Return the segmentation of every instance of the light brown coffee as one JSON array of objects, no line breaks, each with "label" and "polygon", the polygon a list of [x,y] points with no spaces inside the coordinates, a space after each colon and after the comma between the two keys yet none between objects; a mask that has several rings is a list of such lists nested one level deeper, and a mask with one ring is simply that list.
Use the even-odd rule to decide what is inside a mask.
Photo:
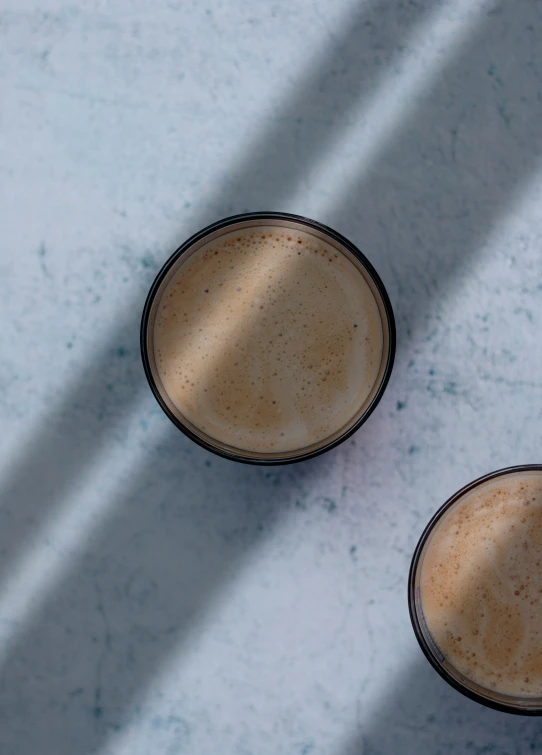
[{"label": "light brown coffee", "polygon": [[227,233],[193,253],[179,268],[165,290],[159,304],[154,329],[154,348],[160,379],[171,400],[190,422],[218,441],[240,449],[261,452],[286,452],[312,445],[340,430],[356,415],[368,397],[377,379],[383,352],[383,328],[376,300],[359,269],[343,253],[309,233],[273,226],[265,226]]},{"label": "light brown coffee", "polygon": [[529,697],[542,696],[542,474],[525,473],[491,480],[453,506],[437,524],[427,544],[420,575],[421,605],[428,629],[440,651],[455,668],[482,686],[506,694]]}]

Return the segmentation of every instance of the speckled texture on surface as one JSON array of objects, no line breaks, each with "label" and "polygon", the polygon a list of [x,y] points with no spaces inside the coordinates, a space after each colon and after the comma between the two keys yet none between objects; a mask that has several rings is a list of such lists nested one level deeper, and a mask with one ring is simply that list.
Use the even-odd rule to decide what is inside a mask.
[{"label": "speckled texture on surface", "polygon": [[[542,723],[485,710],[446,687],[423,659],[409,626],[405,581],[413,547],[431,513],[462,484],[497,467],[542,460],[542,177],[542,5],[538,0],[429,2],[326,0],[254,2],[0,0],[0,171],[1,463],[0,552],[0,752],[4,755],[145,755],[149,753],[215,755],[418,755],[542,753]],[[138,350],[139,318],[146,291],[162,262],[191,232],[228,213],[271,208],[315,216],[353,239],[374,263],[389,290],[397,318],[399,347],[394,375],[379,408],[352,440],[322,458],[271,471],[234,465],[207,454],[176,432],[157,408],[144,381]]]}]

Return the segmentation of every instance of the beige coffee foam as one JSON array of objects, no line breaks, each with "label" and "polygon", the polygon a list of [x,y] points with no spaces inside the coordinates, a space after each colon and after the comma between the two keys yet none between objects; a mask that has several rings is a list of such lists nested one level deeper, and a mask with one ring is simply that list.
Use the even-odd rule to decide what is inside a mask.
[{"label": "beige coffee foam", "polygon": [[465,675],[484,687],[506,694],[530,697],[542,695],[542,475],[496,479],[452,508],[435,530],[428,544],[421,568],[421,603],[427,626],[437,645],[449,662]]},{"label": "beige coffee foam", "polygon": [[377,303],[362,274],[341,252],[305,232],[266,226],[231,232],[198,250],[183,263],[168,285],[160,301],[154,328],[155,356],[161,380],[171,400],[189,421],[217,440],[240,449],[261,452],[286,452],[306,447],[335,433],[354,417],[374,387],[383,353],[383,330]]}]

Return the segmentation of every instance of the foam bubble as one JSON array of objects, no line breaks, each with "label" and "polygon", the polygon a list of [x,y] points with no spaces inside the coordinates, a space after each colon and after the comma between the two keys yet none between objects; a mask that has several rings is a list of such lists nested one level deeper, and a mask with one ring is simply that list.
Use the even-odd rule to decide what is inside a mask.
[{"label": "foam bubble", "polygon": [[420,573],[422,608],[428,628],[443,655],[462,673],[484,687],[508,694],[529,697],[542,696],[542,625],[540,621],[542,605],[542,474],[494,479],[452,508],[435,529],[427,546]]},{"label": "foam bubble", "polygon": [[154,331],[156,361],[163,386],[184,417],[216,439],[237,448],[265,452],[284,452],[302,448],[332,435],[355,416],[373,388],[382,359],[383,331],[376,300],[361,273],[341,252],[307,233],[272,226],[227,233],[191,255],[179,268],[167,286],[158,307]]}]

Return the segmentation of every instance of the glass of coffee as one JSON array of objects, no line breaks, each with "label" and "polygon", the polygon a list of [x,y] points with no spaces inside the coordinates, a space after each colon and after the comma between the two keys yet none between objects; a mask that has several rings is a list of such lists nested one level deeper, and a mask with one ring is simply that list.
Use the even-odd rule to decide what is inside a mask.
[{"label": "glass of coffee", "polygon": [[482,704],[502,711],[528,715],[542,715],[542,465],[512,467],[494,472],[471,483],[451,497],[436,513],[424,531],[414,553],[409,578],[409,610],[415,634],[426,657],[442,677],[460,692]]},{"label": "glass of coffee", "polygon": [[213,224],[186,241],[165,264],[151,287],[144,309],[141,327],[141,346],[144,368],[151,388],[162,409],[179,429],[204,448],[230,459],[256,464],[282,464],[310,458],[337,445],[358,429],[378,404],[390,377],[395,353],[395,327],[391,304],[379,276],[364,255],[343,236],[315,221],[289,214],[268,212],[237,215]]}]

